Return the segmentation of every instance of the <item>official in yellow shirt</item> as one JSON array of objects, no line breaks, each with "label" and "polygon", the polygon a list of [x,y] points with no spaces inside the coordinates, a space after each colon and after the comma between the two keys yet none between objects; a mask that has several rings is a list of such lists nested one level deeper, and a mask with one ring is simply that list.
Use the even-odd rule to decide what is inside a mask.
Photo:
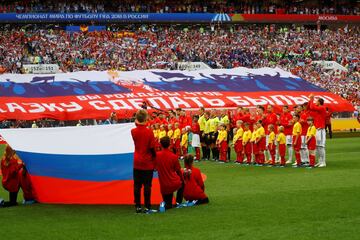
[{"label": "official in yellow shirt", "polygon": [[202,132],[205,130],[205,126],[207,119],[206,121],[205,114],[203,114],[203,115],[199,117],[198,122],[200,129],[201,133]]}]

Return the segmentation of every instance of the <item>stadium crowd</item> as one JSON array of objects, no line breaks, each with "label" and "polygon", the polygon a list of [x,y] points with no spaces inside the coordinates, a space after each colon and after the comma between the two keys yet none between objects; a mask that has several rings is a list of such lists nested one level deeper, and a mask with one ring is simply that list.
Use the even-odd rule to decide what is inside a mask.
[{"label": "stadium crowd", "polygon": [[[360,29],[348,27],[321,31],[305,29],[301,27],[287,28],[277,28],[273,25],[267,26],[230,26],[230,29],[223,27],[212,26],[208,29],[201,27],[187,27],[183,29],[175,29],[171,27],[155,26],[143,26],[138,29],[124,30],[114,26],[109,26],[108,30],[100,32],[81,32],[69,33],[63,30],[55,29],[16,29],[8,30],[4,27],[0,34],[0,73],[22,73],[22,64],[54,63],[58,64],[63,72],[94,70],[129,70],[159,68],[175,69],[176,62],[187,61],[199,61],[204,62],[213,68],[229,68],[242,66],[251,68],[270,67],[276,66],[292,72],[308,81],[342,96],[350,101],[355,105],[360,105],[360,76],[359,69],[360,47]],[[321,66],[312,64],[317,60],[324,60],[335,61],[346,67],[347,71],[335,70],[325,70]]]},{"label": "stadium crowd", "polygon": [[5,3],[0,3],[0,13],[17,12],[17,13],[46,12],[68,13],[70,12],[89,13],[112,12],[141,12],[145,13],[149,12],[158,13],[176,13],[209,12],[242,13],[251,14],[268,13],[273,14],[278,13],[301,14],[338,14],[355,15],[359,14],[359,5],[355,5],[340,3],[336,4],[332,3],[325,5],[318,2],[305,3],[298,3],[294,1],[261,1],[239,0],[235,1],[221,0],[204,1],[194,0],[177,1],[171,0],[136,1],[130,0],[98,1],[94,0],[88,1],[83,0],[77,1],[56,1],[22,0],[17,1],[2,1]]}]

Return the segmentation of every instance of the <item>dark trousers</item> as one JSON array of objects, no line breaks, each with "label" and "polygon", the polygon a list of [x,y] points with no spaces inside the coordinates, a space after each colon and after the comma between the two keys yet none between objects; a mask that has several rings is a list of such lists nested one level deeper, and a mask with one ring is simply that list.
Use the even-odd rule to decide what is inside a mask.
[{"label": "dark trousers", "polygon": [[207,198],[203,199],[201,199],[197,200],[196,205],[206,204],[209,203],[209,199]]},{"label": "dark trousers", "polygon": [[9,207],[18,205],[17,204],[17,198],[18,192],[9,192],[9,201],[4,203],[4,207]]},{"label": "dark trousers", "polygon": [[325,130],[329,132],[329,136],[331,140],[332,137],[332,128],[331,124],[327,124],[326,123]]},{"label": "dark trousers", "polygon": [[[165,208],[167,209],[171,209],[173,207],[172,203],[173,197],[173,193],[169,194],[165,194],[167,195],[162,194],[163,200],[165,203]],[[184,183],[177,191],[176,198],[176,202],[178,203],[182,203],[183,199]]]},{"label": "dark trousers", "polygon": [[151,191],[153,175],[153,170],[142,170],[134,169],[133,173],[134,183],[134,196],[135,206],[138,208],[142,207],[141,206],[141,191],[143,185],[144,187],[144,199],[145,207],[149,209],[151,208]]}]

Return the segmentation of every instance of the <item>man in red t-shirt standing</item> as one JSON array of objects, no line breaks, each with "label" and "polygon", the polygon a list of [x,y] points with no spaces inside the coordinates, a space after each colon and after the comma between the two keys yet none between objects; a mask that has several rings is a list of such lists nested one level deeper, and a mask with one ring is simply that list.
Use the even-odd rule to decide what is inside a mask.
[{"label": "man in red t-shirt standing", "polygon": [[[157,211],[151,209],[151,189],[153,176],[153,172],[155,167],[155,159],[156,155],[155,148],[155,143],[156,141],[152,131],[146,126],[148,115],[146,110],[142,109],[136,113],[135,119],[136,128],[132,129],[131,132],[135,147],[134,158],[134,168],[133,172],[134,186],[134,198],[136,210],[137,213],[152,213]],[[143,185],[144,187],[144,196],[145,208],[143,212],[141,205],[141,190]]]},{"label": "man in red t-shirt standing", "polygon": [[177,205],[181,205],[183,198],[183,176],[181,171],[181,167],[177,155],[176,155],[168,149],[170,145],[170,138],[166,136],[162,138],[161,137],[160,142],[163,150],[158,152],[156,158],[156,168],[158,172],[161,192],[164,201],[160,205],[160,212],[162,212],[173,207],[173,193],[177,191],[176,200]]},{"label": "man in red t-shirt standing", "polygon": [[326,136],[325,125],[327,113],[326,112],[326,108],[324,105],[324,99],[320,98],[315,102],[314,99],[314,95],[311,94],[309,97],[310,99],[309,104],[309,108],[312,113],[314,117],[314,125],[316,128],[316,148],[318,156],[319,162],[317,166],[320,167],[326,167],[326,159],[325,155],[326,155],[325,149],[326,141]]},{"label": "man in red t-shirt standing", "polygon": [[292,139],[293,118],[293,117],[291,113],[290,114],[289,108],[286,104],[284,107],[283,105],[283,112],[280,116],[280,125],[284,127],[284,133],[286,136],[286,142],[288,150],[288,159],[287,163],[292,163],[293,152]]}]

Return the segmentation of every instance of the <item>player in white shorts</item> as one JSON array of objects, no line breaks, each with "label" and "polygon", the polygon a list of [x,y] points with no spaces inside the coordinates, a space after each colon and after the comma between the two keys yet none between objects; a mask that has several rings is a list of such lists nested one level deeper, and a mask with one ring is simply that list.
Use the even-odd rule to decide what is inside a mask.
[{"label": "player in white shorts", "polygon": [[314,96],[310,94],[309,99],[310,97],[309,105],[309,109],[314,116],[314,124],[316,128],[316,150],[318,157],[319,163],[316,165],[319,167],[326,167],[326,151],[325,153],[326,139],[325,123],[326,119],[326,108],[324,105],[324,99],[320,98],[316,101],[314,101]]}]

